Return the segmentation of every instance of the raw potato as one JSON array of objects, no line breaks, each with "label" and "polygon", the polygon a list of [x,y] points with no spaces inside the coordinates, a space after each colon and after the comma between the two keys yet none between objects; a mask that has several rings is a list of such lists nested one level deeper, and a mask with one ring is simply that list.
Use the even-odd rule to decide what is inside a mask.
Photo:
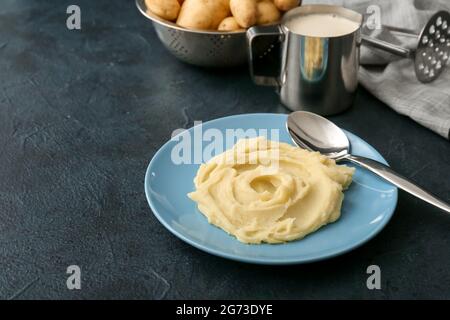
[{"label": "raw potato", "polygon": [[180,11],[180,4],[178,0],[145,0],[146,7],[153,13],[162,18],[167,20],[172,21],[176,20]]},{"label": "raw potato", "polygon": [[273,23],[279,21],[281,14],[280,12],[275,5],[271,0],[263,0],[257,3],[257,24],[259,25]]},{"label": "raw potato", "polygon": [[190,29],[217,30],[219,25],[230,13],[229,0],[185,0],[178,15],[177,24],[183,27]]},{"label": "raw potato", "polygon": [[287,11],[292,9],[300,5],[301,1],[302,0],[273,0],[274,3],[279,10],[283,11]]},{"label": "raw potato", "polygon": [[230,0],[230,8],[232,13],[234,17],[238,23],[242,28],[248,28],[256,24],[257,18],[257,0]]},{"label": "raw potato", "polygon": [[234,17],[227,17],[221,22],[218,28],[219,31],[234,31],[241,30],[241,28]]},{"label": "raw potato", "polygon": [[287,11],[299,5],[303,1],[299,0],[144,0],[149,11],[166,20],[171,21],[175,21],[179,26],[190,29],[230,31],[235,31],[248,28],[254,25],[269,24],[279,21],[282,15],[280,11]]}]

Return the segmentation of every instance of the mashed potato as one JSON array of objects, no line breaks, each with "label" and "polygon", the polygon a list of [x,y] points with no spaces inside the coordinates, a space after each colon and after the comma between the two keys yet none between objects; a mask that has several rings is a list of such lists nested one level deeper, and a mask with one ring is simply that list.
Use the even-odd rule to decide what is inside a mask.
[{"label": "mashed potato", "polygon": [[288,144],[269,141],[261,137],[240,140],[233,148],[215,157],[205,164],[201,165],[194,180],[196,190],[187,195],[198,204],[198,208],[207,218],[209,222],[221,228],[244,243],[279,243],[302,238],[328,223],[336,221],[340,216],[341,207],[344,196],[343,191],[351,184],[354,168],[336,165],[335,161],[315,152],[310,152]]}]

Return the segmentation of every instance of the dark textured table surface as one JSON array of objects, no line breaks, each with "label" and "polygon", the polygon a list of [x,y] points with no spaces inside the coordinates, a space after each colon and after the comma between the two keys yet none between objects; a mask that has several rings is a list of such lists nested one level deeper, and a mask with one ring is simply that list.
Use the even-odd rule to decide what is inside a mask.
[{"label": "dark textured table surface", "polygon": [[[245,68],[223,71],[200,69],[178,62],[159,43],[151,26],[137,11],[132,1],[75,1],[82,9],[82,31],[69,31],[66,27],[66,9],[73,1],[2,0],[0,12],[0,298],[32,299],[37,298],[67,299],[104,298],[378,298],[450,298],[450,216],[400,191],[397,210],[390,223],[376,238],[358,249],[337,258],[313,264],[284,267],[268,267],[243,264],[208,255],[186,244],[172,235],[156,220],[147,204],[143,188],[144,173],[150,159],[176,128],[191,126],[194,119],[203,121],[234,114],[254,112],[288,112],[278,101],[273,90],[253,85]],[[392,166],[444,199],[450,200],[450,142],[406,118],[397,114],[360,87],[354,106],[350,111],[332,118],[337,124],[365,139],[382,153]],[[66,268],[74,263],[82,269],[82,290],[68,290]],[[382,275],[382,290],[368,290],[366,268],[372,264],[380,265]]]}]

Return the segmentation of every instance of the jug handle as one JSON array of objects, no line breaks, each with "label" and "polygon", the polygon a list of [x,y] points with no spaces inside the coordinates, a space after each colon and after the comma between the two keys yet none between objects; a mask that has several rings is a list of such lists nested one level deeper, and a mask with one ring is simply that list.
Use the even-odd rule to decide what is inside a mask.
[{"label": "jug handle", "polygon": [[[281,53],[275,56],[276,61],[263,61],[267,54],[267,52],[258,54],[256,40],[259,38],[275,38],[279,45],[284,41],[285,35],[280,25],[276,24],[277,25],[271,25],[255,26],[248,29],[246,34],[247,38],[249,59],[250,73],[253,80],[257,85],[272,86],[279,86],[280,80],[279,82],[281,71]],[[262,72],[262,64],[266,64],[263,67],[272,66],[274,62],[277,65],[276,70],[269,70],[270,74]],[[272,52],[275,45],[271,45],[268,50],[268,52]]]}]

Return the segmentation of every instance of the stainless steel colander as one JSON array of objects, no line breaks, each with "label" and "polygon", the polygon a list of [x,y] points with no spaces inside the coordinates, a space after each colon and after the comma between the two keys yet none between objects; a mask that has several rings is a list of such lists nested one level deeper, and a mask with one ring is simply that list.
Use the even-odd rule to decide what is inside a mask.
[{"label": "stainless steel colander", "polygon": [[230,32],[191,30],[183,28],[171,22],[166,21],[151,13],[146,7],[144,0],[136,0],[136,4],[140,12],[146,17],[152,21],[157,34],[159,38],[166,48],[175,56],[182,61],[199,66],[212,67],[227,67],[240,65],[246,63],[247,59],[246,31]]}]

